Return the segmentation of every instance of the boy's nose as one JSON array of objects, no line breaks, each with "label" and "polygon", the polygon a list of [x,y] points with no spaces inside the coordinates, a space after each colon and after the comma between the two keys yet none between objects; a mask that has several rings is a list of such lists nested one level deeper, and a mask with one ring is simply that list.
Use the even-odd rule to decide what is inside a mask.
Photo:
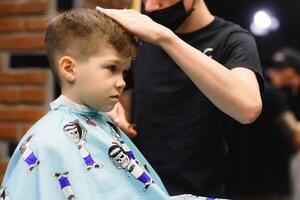
[{"label": "boy's nose", "polygon": [[126,84],[126,83],[123,78],[123,76],[120,76],[122,77],[118,79],[115,86],[116,86],[116,88],[123,90],[125,88]]}]

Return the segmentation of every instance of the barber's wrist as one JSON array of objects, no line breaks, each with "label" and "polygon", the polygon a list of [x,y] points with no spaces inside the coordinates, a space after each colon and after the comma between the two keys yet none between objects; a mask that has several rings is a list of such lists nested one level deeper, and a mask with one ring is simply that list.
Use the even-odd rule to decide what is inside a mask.
[{"label": "barber's wrist", "polygon": [[175,36],[176,36],[171,30],[167,28],[162,26],[162,28],[157,31],[156,36],[156,43],[155,41],[156,45],[163,47],[162,46],[170,42],[174,37]]}]

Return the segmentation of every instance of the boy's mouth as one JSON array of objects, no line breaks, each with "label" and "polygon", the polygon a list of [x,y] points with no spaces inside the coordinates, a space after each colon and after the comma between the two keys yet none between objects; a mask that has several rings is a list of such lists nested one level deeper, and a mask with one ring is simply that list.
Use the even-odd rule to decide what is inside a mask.
[{"label": "boy's mouth", "polygon": [[110,96],[110,98],[114,99],[119,100],[120,96],[121,95],[112,95],[114,96]]}]

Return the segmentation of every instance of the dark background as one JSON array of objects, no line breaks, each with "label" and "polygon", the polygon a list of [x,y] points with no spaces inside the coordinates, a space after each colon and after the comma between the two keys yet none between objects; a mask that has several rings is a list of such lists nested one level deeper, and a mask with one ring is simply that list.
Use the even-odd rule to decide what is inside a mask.
[{"label": "dark background", "polygon": [[288,46],[293,47],[300,50],[300,0],[205,0],[209,8],[213,14],[219,16],[236,23],[240,25],[244,28],[248,30],[254,14],[256,10],[263,9],[269,9],[273,15],[277,17],[280,23],[280,27],[277,32],[273,32],[266,36],[255,36],[258,48],[262,63],[264,67],[269,64],[269,60],[271,55],[282,46]]}]

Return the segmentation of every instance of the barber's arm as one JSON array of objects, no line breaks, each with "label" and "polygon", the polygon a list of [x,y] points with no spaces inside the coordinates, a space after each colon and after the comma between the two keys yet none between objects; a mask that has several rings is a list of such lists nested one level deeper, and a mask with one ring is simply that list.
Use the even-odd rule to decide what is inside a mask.
[{"label": "barber's arm", "polygon": [[222,111],[235,119],[241,123],[245,124],[253,122],[260,114],[262,106],[258,82],[255,73],[249,69],[241,67],[236,67],[231,70],[228,69],[219,63],[183,41],[173,34],[163,41],[160,46],[164,49],[190,78],[199,89],[209,98],[212,103]]},{"label": "barber's arm", "polygon": [[127,29],[141,39],[148,42],[158,45],[165,50],[189,77],[200,90],[209,98],[212,103],[222,111],[241,123],[245,124],[253,122],[259,115],[262,108],[262,104],[260,95],[259,86],[255,73],[249,69],[238,66],[231,70],[228,69],[219,63],[183,41],[167,28],[159,24],[154,22],[148,17],[133,10],[127,10],[105,9],[97,7],[97,10],[111,17],[117,21]]}]

